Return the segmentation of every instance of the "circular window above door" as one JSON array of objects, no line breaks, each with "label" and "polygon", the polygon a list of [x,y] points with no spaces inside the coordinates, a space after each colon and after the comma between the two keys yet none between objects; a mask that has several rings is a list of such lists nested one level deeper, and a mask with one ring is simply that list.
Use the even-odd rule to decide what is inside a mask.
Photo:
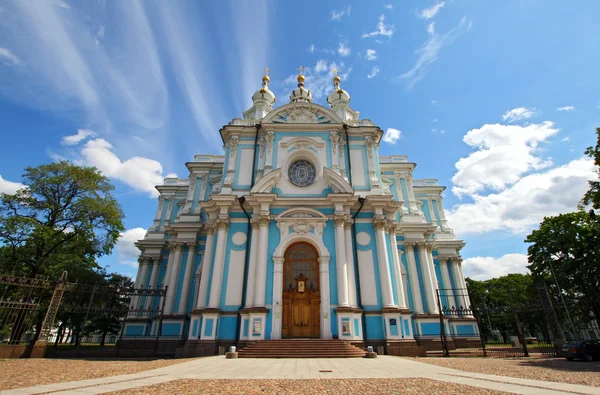
[{"label": "circular window above door", "polygon": [[309,161],[305,160],[298,160],[291,164],[288,171],[288,176],[291,183],[299,187],[305,187],[310,185],[315,182],[316,176],[316,170],[314,166]]}]

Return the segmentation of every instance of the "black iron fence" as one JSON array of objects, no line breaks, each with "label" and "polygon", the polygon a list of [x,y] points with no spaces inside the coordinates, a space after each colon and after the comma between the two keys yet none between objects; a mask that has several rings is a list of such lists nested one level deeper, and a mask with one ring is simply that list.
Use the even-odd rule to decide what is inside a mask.
[{"label": "black iron fence", "polygon": [[[163,311],[166,289],[138,289],[118,284],[105,285],[69,283],[65,272],[60,279],[34,278],[0,275],[0,358],[11,358],[35,356],[60,357],[175,357],[175,344],[179,345],[183,339],[162,336]],[[157,329],[129,337],[125,328],[128,322],[144,323]]]},{"label": "black iron fence", "polygon": [[[439,311],[439,335],[423,336],[416,336],[419,343],[425,346],[428,355],[461,356],[483,356],[512,357],[536,355],[556,356],[558,348],[567,340],[568,335],[559,321],[547,290],[544,284],[536,284],[539,299],[521,301],[508,293],[502,301],[491,305],[474,306],[470,304],[467,289],[437,289],[437,300]],[[592,320],[586,325],[579,328],[579,338],[598,338],[598,331]]]}]

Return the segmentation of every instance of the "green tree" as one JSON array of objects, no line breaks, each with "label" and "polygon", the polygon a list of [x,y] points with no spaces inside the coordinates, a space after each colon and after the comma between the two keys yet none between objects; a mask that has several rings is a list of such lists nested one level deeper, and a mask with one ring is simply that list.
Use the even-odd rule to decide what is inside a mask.
[{"label": "green tree", "polygon": [[[585,206],[591,204],[594,209],[600,209],[600,181],[596,180],[590,180],[589,182],[590,188],[583,197],[582,201],[582,205]],[[584,153],[594,160],[594,163],[597,168],[595,171],[600,177],[600,128],[597,128],[596,131],[597,137],[597,141],[595,147],[589,146]]]},{"label": "green tree", "polygon": [[36,167],[28,167],[23,176],[25,187],[12,194],[2,194],[0,201],[0,271],[19,274],[25,276],[46,275],[57,278],[66,269],[71,275],[83,269],[98,269],[96,259],[111,252],[118,239],[120,232],[124,230],[123,221],[123,211],[112,194],[114,188],[106,177],[101,174],[96,168],[77,166],[66,160]]},{"label": "green tree", "polygon": [[554,278],[559,282],[561,289],[555,289],[553,293],[563,293],[564,299],[568,301],[574,311],[583,314],[591,311],[600,326],[600,222],[583,211],[579,211],[552,217],[546,217],[540,225],[539,229],[532,232],[525,241],[531,244],[528,249],[529,268],[533,274],[545,278]]}]

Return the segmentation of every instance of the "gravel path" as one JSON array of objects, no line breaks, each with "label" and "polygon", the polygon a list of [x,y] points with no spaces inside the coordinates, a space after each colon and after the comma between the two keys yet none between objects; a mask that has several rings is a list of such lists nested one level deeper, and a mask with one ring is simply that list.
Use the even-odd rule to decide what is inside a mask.
[{"label": "gravel path", "polygon": [[83,360],[51,359],[0,359],[0,390],[10,389],[38,385],[72,381],[135,373],[189,361],[190,359],[143,360],[137,361],[105,361]]},{"label": "gravel path", "polygon": [[567,361],[561,358],[537,358],[533,357],[527,358],[462,358],[458,357],[442,358],[434,358],[428,357],[415,359],[421,362],[470,372],[539,380],[600,387],[600,362]]},{"label": "gravel path", "polygon": [[246,395],[289,394],[300,395],[304,394],[359,395],[375,394],[390,395],[404,394],[413,395],[437,394],[454,395],[477,394],[504,394],[506,393],[467,386],[447,383],[426,379],[324,379],[319,380],[311,379],[303,380],[179,380],[157,385],[109,393],[115,395],[178,394],[242,394]]}]

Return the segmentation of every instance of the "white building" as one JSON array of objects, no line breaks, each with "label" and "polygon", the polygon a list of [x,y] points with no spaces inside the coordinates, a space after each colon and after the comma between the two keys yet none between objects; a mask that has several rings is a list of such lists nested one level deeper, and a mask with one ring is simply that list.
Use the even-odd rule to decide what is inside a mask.
[{"label": "white building", "polygon": [[[300,74],[288,104],[273,108],[276,96],[268,89],[269,77],[264,75],[262,88],[253,95],[253,106],[219,131],[224,142],[224,156],[198,155],[186,165],[190,172],[187,179],[168,178],[158,188],[160,195],[154,223],[138,246],[142,252],[136,286],[141,287],[168,287],[161,335],[187,337],[186,350],[187,355],[212,355],[218,346],[263,339],[298,338],[338,338],[369,345],[385,345],[389,353],[402,354],[402,350],[427,336],[439,336],[440,324],[436,289],[466,289],[459,252],[464,245],[447,225],[440,195],[444,189],[435,179],[413,180],[414,165],[403,155],[379,157],[379,144],[383,131],[350,107],[350,97],[335,76],[333,89],[327,100],[330,108],[312,103],[311,92],[304,87],[304,76]],[[477,327],[472,317],[445,318],[447,334],[477,334]],[[159,323],[155,320],[128,320],[124,336],[155,335]],[[462,295],[442,297],[442,306],[469,306],[469,301]],[[151,307],[142,298],[136,307]]]}]

